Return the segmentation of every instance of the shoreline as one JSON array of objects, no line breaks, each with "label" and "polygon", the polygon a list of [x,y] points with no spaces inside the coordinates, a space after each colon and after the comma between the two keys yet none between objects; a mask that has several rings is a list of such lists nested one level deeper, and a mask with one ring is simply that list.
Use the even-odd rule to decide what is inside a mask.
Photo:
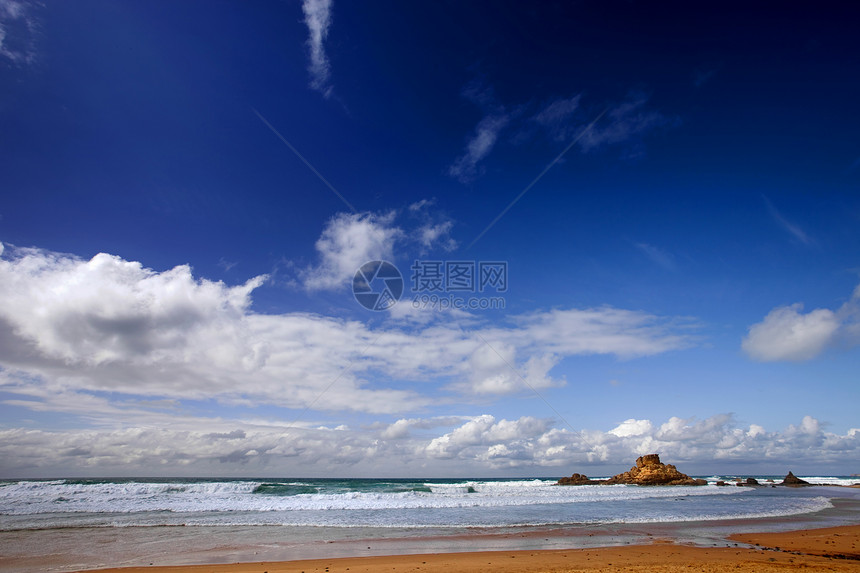
[{"label": "shoreline", "polygon": [[797,530],[777,533],[751,533],[728,536],[732,546],[712,548],[679,544],[674,539],[659,537],[647,544],[581,549],[554,549],[511,551],[482,551],[455,553],[438,553],[284,561],[262,561],[224,564],[134,567],[91,570],[101,573],[141,573],[145,571],[161,573],[332,573],[386,571],[425,573],[469,573],[491,569],[498,573],[591,571],[595,570],[621,572],[655,571],[661,573],[675,573],[693,568],[714,573],[777,571],[800,568],[810,571],[857,571],[860,566],[860,524],[835,527]]},{"label": "shoreline", "polygon": [[[635,548],[639,559],[668,559],[672,554],[654,553],[656,547],[682,548],[687,558],[700,560],[687,550],[752,549],[755,543],[785,547],[766,538],[734,539],[733,534],[757,536],[780,535],[788,531],[803,532],[836,526],[860,528],[860,497],[855,490],[845,489],[846,497],[829,497],[830,507],[811,513],[709,520],[596,523],[536,526],[407,529],[393,528],[344,528],[264,525],[248,526],[161,526],[97,527],[12,530],[0,532],[0,569],[14,573],[93,571],[113,568],[128,572],[145,569],[163,572],[229,571],[294,571],[284,564],[357,563],[379,570],[373,559],[397,560],[396,568],[426,566],[414,560],[423,555],[447,556],[447,573],[469,565],[477,554],[515,554],[524,561],[536,554],[599,552],[601,557],[612,556],[618,562],[628,559],[630,548]],[[837,536],[847,535],[859,546],[857,529]],[[594,555],[588,555],[581,567],[596,561]],[[533,565],[530,570],[551,570],[542,565]],[[354,573],[357,566],[344,564]],[[716,559],[717,553],[700,559]],[[551,560],[544,565],[561,566]],[[226,566],[240,569],[220,569]]]}]

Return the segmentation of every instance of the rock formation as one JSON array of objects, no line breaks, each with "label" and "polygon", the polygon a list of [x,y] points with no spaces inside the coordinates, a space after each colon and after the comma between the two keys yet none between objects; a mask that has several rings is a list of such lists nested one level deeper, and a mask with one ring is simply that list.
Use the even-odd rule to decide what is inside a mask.
[{"label": "rock formation", "polygon": [[614,476],[606,480],[593,480],[582,474],[575,473],[570,477],[561,478],[557,483],[560,485],[624,484],[641,485],[706,485],[707,481],[703,479],[695,479],[678,471],[674,465],[661,463],[658,454],[650,454],[637,458],[636,465],[626,472]]},{"label": "rock formation", "polygon": [[780,485],[800,486],[803,485],[810,485],[809,482],[796,477],[790,470],[789,472],[781,483]]},{"label": "rock formation", "polygon": [[636,459],[636,465],[626,472],[614,476],[604,483],[611,484],[658,485],[706,485],[707,481],[703,479],[695,479],[678,471],[674,465],[661,463],[658,454],[649,454]]},{"label": "rock formation", "polygon": [[603,483],[604,480],[593,480],[589,478],[583,474],[575,473],[569,477],[562,477],[558,482],[559,485],[592,485],[596,484]]}]

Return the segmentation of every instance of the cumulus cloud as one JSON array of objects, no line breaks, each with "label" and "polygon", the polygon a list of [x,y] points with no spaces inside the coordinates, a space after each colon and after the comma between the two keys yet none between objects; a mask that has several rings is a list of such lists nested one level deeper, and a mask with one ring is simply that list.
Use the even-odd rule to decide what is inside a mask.
[{"label": "cumulus cloud", "polygon": [[616,427],[609,431],[609,433],[618,437],[625,437],[640,436],[651,432],[652,428],[652,423],[648,420],[627,419]]},{"label": "cumulus cloud", "polygon": [[828,309],[816,309],[803,314],[803,305],[799,303],[788,306],[778,307],[770,311],[760,323],[752,325],[742,342],[742,349],[752,359],[765,362],[772,361],[803,361],[818,357],[825,349],[841,344],[852,346],[860,342],[860,286],[848,301],[835,311]]},{"label": "cumulus cloud", "polygon": [[102,253],[87,261],[43,251],[23,249],[16,260],[1,260],[3,310],[1,319],[11,325],[15,335],[32,343],[40,354],[69,364],[80,363],[96,366],[130,358],[157,356],[168,349],[184,346],[190,336],[207,336],[206,329],[240,322],[250,303],[249,293],[263,282],[264,276],[254,277],[241,286],[229,287],[220,282],[193,279],[190,266],[183,265],[162,273],[143,268],[141,264]]},{"label": "cumulus cloud", "polygon": [[554,380],[548,373],[559,361],[558,357],[550,354],[532,356],[518,369],[512,365],[518,364],[514,343],[486,343],[473,352],[469,360],[470,378],[467,383],[457,385],[461,390],[478,394],[502,395],[529,389],[536,391],[540,389],[563,386],[564,380]]},{"label": "cumulus cloud", "polygon": [[610,431],[558,429],[553,420],[525,416],[515,419],[501,419],[489,414],[459,417],[403,418],[389,424],[376,424],[362,429],[286,424],[262,420],[226,420],[150,414],[146,417],[131,416],[124,425],[90,429],[44,430],[9,428],[0,430],[0,474],[4,476],[77,475],[142,475],[167,471],[174,475],[285,475],[299,467],[308,475],[391,475],[418,473],[430,466],[449,476],[489,475],[495,472],[526,475],[583,472],[593,475],[608,475],[627,468],[638,455],[657,452],[664,461],[681,464],[682,471],[721,471],[724,462],[732,462],[731,468],[770,473],[835,470],[860,454],[860,430],[850,430],[845,434],[828,433],[821,422],[810,415],[780,431],[768,431],[756,424],[740,425],[727,413],[702,420],[673,418],[661,423],[648,420],[626,420]]},{"label": "cumulus cloud", "polygon": [[350,284],[357,269],[366,262],[376,260],[392,261],[395,242],[403,236],[403,230],[393,225],[394,211],[383,215],[347,213],[338,214],[329,221],[316,245],[320,260],[318,265],[302,271],[301,277],[304,286],[308,291],[340,289]]},{"label": "cumulus cloud", "polygon": [[311,78],[311,87],[320,92],[327,98],[331,95],[333,90],[330,79],[330,64],[325,51],[324,45],[331,22],[332,0],[303,0],[302,8],[309,34],[307,43],[309,51],[309,61],[308,68]]},{"label": "cumulus cloud", "polygon": [[455,223],[442,213],[430,209],[433,201],[423,200],[409,206],[405,211],[409,215],[403,226],[397,220],[400,212],[392,210],[385,213],[340,213],[327,222],[320,238],[315,245],[319,259],[317,263],[300,271],[299,276],[302,286],[308,291],[333,290],[343,289],[352,283],[356,270],[368,261],[379,260],[395,262],[395,254],[411,248],[422,255],[437,249],[448,251],[455,249],[459,243],[450,235]]},{"label": "cumulus cloud", "polygon": [[798,426],[792,425],[780,432],[768,432],[762,427],[754,424],[743,428],[728,414],[721,414],[703,420],[672,418],[661,424],[656,424],[649,420],[626,420],[608,432],[590,430],[572,431],[556,428],[552,421],[525,417],[515,420],[498,420],[490,415],[477,416],[426,444],[422,454],[438,460],[457,460],[463,463],[478,463],[490,468],[566,467],[580,472],[591,466],[619,466],[625,469],[635,457],[648,453],[660,453],[664,460],[684,461],[719,472],[713,460],[724,460],[760,467],[767,464],[774,471],[786,471],[784,464],[805,465],[827,464],[834,466],[843,463],[850,452],[860,452],[860,431],[840,435],[826,432],[815,418],[806,415]]},{"label": "cumulus cloud", "polygon": [[258,475],[262,472],[280,471],[287,472],[298,464],[324,471],[336,471],[338,467],[354,465],[366,459],[379,459],[379,445],[365,436],[338,429],[282,428],[254,428],[249,431],[239,429],[218,434],[169,426],[112,430],[85,430],[51,431],[17,429],[0,431],[0,459],[6,472],[19,472],[30,475],[55,471],[100,475],[112,471],[112,475],[146,475],[167,469],[173,475]]},{"label": "cumulus cloud", "polygon": [[[349,410],[376,413],[404,413],[417,411],[439,400],[438,393],[496,395],[560,385],[550,372],[558,361],[574,355],[607,354],[625,358],[654,355],[694,343],[677,320],[614,308],[554,310],[510,317],[508,324],[483,325],[467,313],[445,315],[445,319],[412,326],[395,321],[373,328],[361,322],[308,313],[268,315],[252,311],[252,294],[266,279],[262,275],[235,286],[194,277],[188,265],[159,272],[104,252],[88,260],[43,250],[6,248],[0,260],[0,387],[16,396],[15,405],[46,411],[69,411],[111,419],[135,400],[213,399],[226,403],[258,404],[329,411]],[[315,280],[354,270],[344,251],[370,256],[370,249],[341,245],[339,231],[375,225],[372,219],[349,215],[334,221],[320,251],[331,255]],[[391,388],[387,380],[399,380],[399,388]],[[384,245],[384,230],[375,244]]]},{"label": "cumulus cloud", "polygon": [[839,327],[839,322],[834,313],[827,309],[817,309],[805,314],[800,313],[804,305],[798,303],[791,306],[775,308],[761,322],[751,326],[747,335],[742,342],[742,348],[751,358],[761,361],[803,361],[816,357],[833,339]]},{"label": "cumulus cloud", "polygon": [[491,465],[498,463],[499,458],[521,457],[527,447],[528,442],[544,433],[550,424],[548,420],[541,420],[531,417],[523,417],[517,420],[497,420],[491,415],[482,415],[470,420],[452,431],[430,441],[424,451],[429,457],[440,459],[462,458],[472,456],[487,460],[496,459]]},{"label": "cumulus cloud", "polygon": [[359,376],[343,370],[371,340],[372,333],[359,323],[312,315],[257,315],[250,310],[252,292],[264,279],[258,276],[237,287],[193,277],[188,266],[157,272],[115,256],[100,254],[89,260],[32,249],[19,249],[10,257],[0,258],[0,364],[4,368],[2,385],[47,408],[65,408],[78,402],[67,397],[74,392],[110,391],[130,395],[190,399],[217,397],[227,400],[241,399],[297,408],[311,403],[337,378],[340,392],[328,394],[320,408],[403,411],[422,402],[412,392],[366,388]]}]

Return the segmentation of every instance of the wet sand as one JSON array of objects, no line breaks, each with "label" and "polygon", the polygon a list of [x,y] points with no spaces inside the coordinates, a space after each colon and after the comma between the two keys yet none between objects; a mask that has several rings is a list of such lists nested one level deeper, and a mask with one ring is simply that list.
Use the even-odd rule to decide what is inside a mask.
[{"label": "wet sand", "polygon": [[860,525],[771,533],[747,533],[729,537],[737,546],[709,548],[676,544],[675,539],[657,537],[648,545],[566,550],[545,550],[445,553],[304,560],[297,561],[104,569],[99,571],[122,573],[320,573],[406,572],[423,573],[467,573],[491,570],[495,573],[521,573],[590,571],[675,573],[683,571],[726,572],[780,572],[802,569],[809,571],[860,571]]}]

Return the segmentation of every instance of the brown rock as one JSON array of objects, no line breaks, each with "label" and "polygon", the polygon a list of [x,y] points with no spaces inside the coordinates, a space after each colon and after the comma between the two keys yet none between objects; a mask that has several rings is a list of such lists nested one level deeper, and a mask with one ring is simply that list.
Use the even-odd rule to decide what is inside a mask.
[{"label": "brown rock", "polygon": [[571,477],[563,477],[557,481],[558,485],[591,485],[600,483],[604,483],[602,481],[589,479],[586,475],[577,473],[573,473]]},{"label": "brown rock", "polygon": [[706,485],[708,481],[701,479],[695,479],[678,471],[674,465],[661,463],[658,454],[649,454],[636,459],[636,465],[628,471],[612,477],[604,483],[611,484],[657,485]]},{"label": "brown rock", "polygon": [[809,482],[796,477],[790,470],[789,472],[781,483],[781,485],[788,485],[795,486],[806,485],[810,485]]}]

